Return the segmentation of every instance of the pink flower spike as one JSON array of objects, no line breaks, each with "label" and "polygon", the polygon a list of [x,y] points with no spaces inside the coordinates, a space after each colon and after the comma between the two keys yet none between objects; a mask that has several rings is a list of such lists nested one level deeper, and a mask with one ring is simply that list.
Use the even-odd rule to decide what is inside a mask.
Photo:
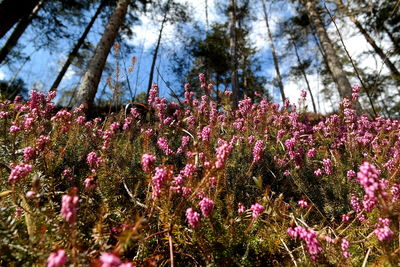
[{"label": "pink flower spike", "polygon": [[303,200],[299,200],[298,203],[298,204],[302,209],[303,207],[303,209],[308,207],[308,203],[307,202]]},{"label": "pink flower spike", "polygon": [[253,213],[252,212],[252,217],[255,219],[257,219],[262,213],[265,209],[261,204],[257,203],[256,203],[252,205],[250,209],[251,209]]},{"label": "pink flower spike", "polygon": [[68,262],[68,258],[64,250],[60,249],[55,252],[52,252],[49,256],[47,260],[47,267],[60,267],[64,265]]},{"label": "pink flower spike", "polygon": [[192,209],[193,208],[188,208],[186,211],[186,217],[189,224],[192,228],[197,228],[199,226],[200,222],[200,214]]}]

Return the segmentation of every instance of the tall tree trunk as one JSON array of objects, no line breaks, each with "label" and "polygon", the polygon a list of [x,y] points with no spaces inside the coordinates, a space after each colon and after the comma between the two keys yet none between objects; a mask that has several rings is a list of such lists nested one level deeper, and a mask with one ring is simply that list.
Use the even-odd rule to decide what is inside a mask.
[{"label": "tall tree trunk", "polygon": [[294,40],[292,40],[292,43],[294,47],[295,51],[295,52],[300,69],[301,72],[303,76],[307,86],[308,91],[310,95],[313,107],[314,113],[317,113],[316,105],[314,99],[310,86],[306,73],[302,65],[302,62],[299,55],[297,46]]},{"label": "tall tree trunk", "polygon": [[91,59],[87,69],[81,81],[78,93],[77,102],[74,106],[78,106],[81,104],[85,104],[89,110],[92,108],[100,79],[108,55],[110,51],[116,37],[119,29],[123,22],[128,9],[129,0],[119,0],[116,7],[114,12],[110,18],[108,23]]},{"label": "tall tree trunk", "polygon": [[2,38],[16,23],[22,19],[28,17],[32,13],[35,8],[41,1],[39,0],[4,0],[0,2],[0,38]]},{"label": "tall tree trunk", "polygon": [[11,50],[17,43],[19,39],[25,31],[32,21],[33,19],[41,8],[43,4],[44,0],[40,0],[34,8],[33,8],[31,13],[21,19],[8,39],[0,51],[0,64],[4,61]]},{"label": "tall tree trunk", "polygon": [[283,84],[282,79],[280,72],[277,54],[275,48],[273,40],[271,31],[270,29],[268,15],[266,7],[265,0],[261,0],[263,6],[264,16],[268,33],[269,40],[271,48],[272,55],[276,73],[277,77],[278,85],[282,99],[282,102],[284,102],[286,98],[285,96]]},{"label": "tall tree trunk", "polygon": [[370,45],[372,46],[374,50],[380,57],[385,64],[389,69],[392,74],[396,80],[400,80],[400,73],[399,71],[391,60],[385,54],[382,49],[377,45],[375,41],[368,33],[364,28],[360,22],[355,18],[343,3],[342,0],[336,0],[337,4],[349,18],[356,26]]},{"label": "tall tree trunk", "polygon": [[101,11],[104,7],[106,0],[103,0],[98,7],[95,13],[92,17],[90,21],[87,25],[84,31],[80,37],[71,51],[67,59],[55,80],[50,88],[50,91],[56,91],[58,87],[69,67],[74,59],[78,54],[78,52],[83,43],[91,29],[95,21],[101,12]]},{"label": "tall tree trunk", "polygon": [[205,0],[205,8],[206,24],[206,35],[208,34],[209,28],[208,12],[208,0]]},{"label": "tall tree trunk", "polygon": [[332,74],[333,78],[336,83],[340,97],[342,98],[347,97],[345,98],[351,99],[352,89],[351,85],[343,69],[343,67],[338,56],[337,56],[334,48],[325,28],[317,9],[315,0],[303,0],[305,3],[309,17],[315,26],[317,35],[320,41],[326,57],[327,64]]},{"label": "tall tree trunk", "polygon": [[237,66],[238,68],[237,55],[237,43],[236,20],[236,5],[235,0],[230,0],[229,17],[230,39],[231,61],[231,69],[232,67],[231,76],[231,81],[233,101],[233,108],[237,108],[239,98],[238,75]]},{"label": "tall tree trunk", "polygon": [[383,25],[384,29],[384,31],[388,36],[391,41],[394,48],[394,54],[400,54],[400,46],[399,42],[397,42],[391,31],[388,29],[386,25]]},{"label": "tall tree trunk", "polygon": [[[149,77],[149,79],[147,91],[147,97],[149,96],[150,90],[152,86],[154,73],[155,66],[158,55],[158,53],[162,37],[162,33],[164,28],[164,26],[167,20],[167,16],[169,11],[169,8],[167,8],[164,14],[164,15],[159,32],[159,34],[155,50],[153,55],[151,67]],[[167,4],[168,6],[169,2],[169,0]]]}]

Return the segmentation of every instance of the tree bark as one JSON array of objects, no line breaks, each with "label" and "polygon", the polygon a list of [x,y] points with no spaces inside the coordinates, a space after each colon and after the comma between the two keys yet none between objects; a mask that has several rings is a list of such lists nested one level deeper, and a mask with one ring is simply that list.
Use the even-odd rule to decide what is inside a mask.
[{"label": "tree bark", "polygon": [[[167,17],[169,10],[168,6],[165,12],[164,15],[159,32],[159,34],[155,50],[153,55],[151,67],[149,77],[149,79],[147,91],[147,97],[149,96],[150,90],[152,86],[153,81],[154,71],[155,66],[158,55],[158,53],[162,37],[162,33],[164,28],[164,26],[167,20]],[[169,4],[169,0],[167,4],[168,5]]]},{"label": "tree bark", "polygon": [[205,0],[205,8],[206,24],[206,35],[208,34],[209,28],[208,12],[208,2],[209,1]]},{"label": "tree bark", "polygon": [[94,54],[82,79],[81,82],[78,93],[78,100],[75,106],[79,106],[81,104],[85,104],[89,111],[93,106],[94,100],[103,69],[106,62],[107,57],[110,51],[116,37],[119,29],[123,22],[128,9],[129,0],[119,0],[116,7],[114,12],[110,18],[108,23],[100,40],[95,50]]},{"label": "tree bark", "polygon": [[345,97],[351,100],[352,96],[352,88],[350,83],[343,69],[343,67],[338,56],[336,54],[332,42],[329,37],[319,14],[318,13],[315,0],[307,0],[305,4],[307,9],[308,14],[311,20],[315,26],[317,35],[320,41],[326,57],[327,63],[331,71],[333,78],[336,83],[340,97],[343,98]]},{"label": "tree bark", "polygon": [[2,38],[16,23],[22,19],[28,17],[32,13],[35,8],[41,1],[39,0],[3,0],[0,4],[0,38]]},{"label": "tree bark", "polygon": [[83,43],[91,29],[95,21],[101,12],[101,11],[104,7],[106,0],[103,0],[98,7],[95,13],[92,17],[90,21],[87,25],[84,31],[81,36],[75,44],[61,70],[50,88],[50,91],[56,91],[58,87],[69,67],[74,59],[78,54],[78,52]]},{"label": "tree bark", "polygon": [[231,61],[231,69],[232,67],[231,76],[232,95],[233,97],[233,108],[237,108],[239,98],[238,77],[237,66],[238,68],[237,55],[237,44],[236,21],[236,5],[235,0],[230,0],[231,5],[229,11],[229,17],[230,39]]},{"label": "tree bark", "polygon": [[277,77],[278,85],[282,99],[282,102],[284,102],[286,98],[285,96],[283,82],[282,83],[282,78],[280,72],[277,54],[275,48],[273,40],[271,31],[270,29],[268,15],[266,7],[265,0],[261,0],[263,7],[264,16],[268,33],[268,36],[271,48],[272,55],[276,73]]},{"label": "tree bark", "polygon": [[399,54],[400,52],[400,46],[399,42],[397,42],[391,31],[388,29],[386,25],[383,25],[384,29],[384,31],[388,36],[391,41],[394,48],[394,49],[393,53],[395,54]]},{"label": "tree bark", "polygon": [[313,107],[314,113],[317,113],[316,105],[314,99],[310,86],[306,73],[302,65],[302,63],[299,55],[298,50],[296,43],[292,40],[292,43],[294,47],[296,56],[298,61],[299,67],[300,65],[300,70],[302,74],[307,85],[308,92],[309,92]]},{"label": "tree bark", "polygon": [[0,64],[4,61],[9,53],[12,49],[17,43],[19,39],[25,31],[32,21],[33,19],[41,8],[43,4],[44,0],[40,0],[34,8],[33,8],[31,13],[21,19],[8,39],[0,51]]},{"label": "tree bark", "polygon": [[389,69],[392,74],[396,80],[400,80],[400,73],[399,71],[394,64],[390,59],[376,43],[375,41],[364,28],[360,22],[354,17],[343,3],[342,0],[336,0],[337,4],[339,8],[343,10],[343,11],[356,26],[370,45],[372,46],[374,50],[380,57],[385,64]]}]

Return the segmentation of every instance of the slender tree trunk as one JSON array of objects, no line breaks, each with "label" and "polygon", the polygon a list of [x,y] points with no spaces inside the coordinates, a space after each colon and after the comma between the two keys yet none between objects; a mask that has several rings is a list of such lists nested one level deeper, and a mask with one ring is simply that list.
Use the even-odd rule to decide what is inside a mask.
[{"label": "slender tree trunk", "polygon": [[317,35],[321,43],[326,59],[328,65],[338,89],[339,94],[341,98],[348,97],[346,98],[351,99],[352,89],[351,85],[343,69],[343,67],[338,56],[337,56],[331,40],[330,40],[320,16],[318,13],[315,0],[303,0],[305,3],[309,17],[315,26]]},{"label": "slender tree trunk", "polygon": [[400,52],[400,46],[399,41],[398,43],[393,35],[387,27],[386,25],[383,25],[385,33],[386,33],[391,41],[394,48],[394,52],[395,54],[399,54]]},{"label": "slender tree trunk", "polygon": [[389,69],[396,80],[400,79],[400,73],[399,71],[394,64],[390,59],[376,43],[375,41],[368,33],[364,28],[360,22],[354,17],[343,3],[342,0],[336,0],[337,4],[349,18],[356,26],[370,45],[372,46],[374,50],[380,57],[385,64]]},{"label": "slender tree trunk", "polygon": [[35,8],[41,1],[39,0],[4,0],[0,2],[0,39],[20,20],[27,17],[32,13]]},{"label": "slender tree trunk", "polygon": [[239,91],[238,82],[238,73],[237,69],[238,65],[237,58],[237,43],[236,20],[236,5],[235,0],[230,0],[231,5],[229,11],[229,17],[230,39],[231,61],[231,66],[232,70],[231,73],[231,81],[233,101],[233,108],[237,108],[239,98],[239,94],[238,89]]},{"label": "slender tree trunk", "polygon": [[298,50],[296,43],[292,40],[292,43],[294,47],[296,56],[297,58],[298,63],[300,67],[300,70],[303,76],[307,86],[308,91],[310,95],[313,107],[314,113],[317,113],[316,105],[314,99],[310,86],[306,73],[302,65],[302,62],[299,55]]},{"label": "slender tree trunk", "polygon": [[264,16],[268,33],[269,40],[271,48],[272,55],[276,73],[277,77],[278,85],[282,99],[282,102],[284,102],[286,98],[285,96],[283,84],[282,79],[280,72],[277,54],[275,48],[273,40],[271,31],[270,29],[268,15],[266,7],[265,0],[261,0],[263,7]]},{"label": "slender tree trunk", "polygon": [[77,55],[79,50],[91,29],[95,21],[101,12],[101,11],[104,7],[106,0],[103,0],[98,7],[95,13],[92,17],[90,21],[87,25],[84,31],[80,37],[71,51],[67,59],[55,80],[50,88],[50,91],[55,91],[59,85],[73,60]]},{"label": "slender tree trunk", "polygon": [[147,97],[149,96],[150,90],[152,86],[154,73],[155,66],[158,55],[158,53],[162,37],[162,33],[164,28],[164,26],[167,20],[168,11],[168,7],[166,11],[164,14],[164,15],[159,32],[159,34],[155,50],[153,55],[151,67],[149,77],[149,79],[147,91]]},{"label": "slender tree trunk", "polygon": [[208,0],[205,0],[205,8],[206,24],[206,35],[208,34],[209,28],[208,12]]},{"label": "slender tree trunk", "polygon": [[83,77],[80,85],[77,98],[78,100],[75,106],[79,106],[81,104],[85,104],[89,110],[92,108],[100,79],[108,55],[110,51],[116,37],[119,29],[123,22],[128,8],[129,0],[119,0],[116,7],[114,12],[110,18],[108,23],[105,29],[100,41],[97,46],[93,56]]},{"label": "slender tree trunk", "polygon": [[17,43],[19,39],[25,31],[32,21],[33,19],[41,8],[43,4],[44,0],[40,0],[34,8],[33,8],[31,13],[21,19],[8,39],[0,51],[0,64],[4,61],[11,50]]}]

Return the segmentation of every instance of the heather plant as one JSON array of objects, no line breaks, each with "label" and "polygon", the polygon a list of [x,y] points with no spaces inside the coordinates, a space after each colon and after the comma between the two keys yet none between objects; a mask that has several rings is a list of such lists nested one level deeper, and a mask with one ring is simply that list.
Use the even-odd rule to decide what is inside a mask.
[{"label": "heather plant", "polygon": [[[75,265],[116,266],[153,265],[209,265],[234,266],[343,264],[350,265],[397,263],[399,256],[398,238],[400,185],[398,174],[400,160],[399,121],[380,117],[372,118],[357,113],[352,107],[357,100],[356,89],[352,100],[343,99],[340,112],[319,118],[311,118],[286,100],[282,107],[260,97],[254,103],[249,97],[240,101],[237,110],[223,110],[208,96],[205,78],[200,76],[205,94],[197,100],[187,84],[183,103],[175,103],[158,96],[158,85],[153,85],[148,98],[149,114],[140,113],[135,107],[100,118],[87,119],[82,106],[71,110],[56,110],[53,103],[54,93],[44,94],[32,90],[29,101],[3,101],[0,105],[1,152],[0,210],[0,264],[5,265],[43,265],[52,266]],[[227,90],[223,101],[230,101],[231,94]]]}]

